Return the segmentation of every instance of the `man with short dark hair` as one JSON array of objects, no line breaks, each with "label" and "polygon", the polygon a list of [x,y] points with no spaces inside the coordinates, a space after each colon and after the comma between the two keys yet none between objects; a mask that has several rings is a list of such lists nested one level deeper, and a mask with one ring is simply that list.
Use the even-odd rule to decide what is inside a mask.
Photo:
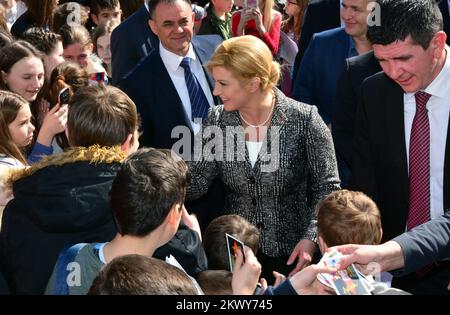
[{"label": "man with short dark hair", "polygon": [[[356,117],[355,133],[350,182],[350,189],[362,191],[374,199],[380,209],[385,241],[432,219],[440,217],[450,206],[450,137],[448,137],[450,106],[450,64],[449,47],[445,45],[447,36],[443,30],[442,15],[434,0],[378,0],[381,16],[381,24],[369,26],[367,36],[373,45],[374,53],[384,72],[375,75],[369,78],[362,84],[360,105]],[[450,268],[444,264],[413,274],[405,278],[394,279],[393,285],[412,293],[447,293],[447,286],[450,275]]]}]

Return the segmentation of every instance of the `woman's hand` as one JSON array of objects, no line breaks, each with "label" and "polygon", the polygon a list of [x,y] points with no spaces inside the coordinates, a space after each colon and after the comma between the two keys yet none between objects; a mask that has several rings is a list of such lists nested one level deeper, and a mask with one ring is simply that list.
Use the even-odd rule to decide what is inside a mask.
[{"label": "woman's hand", "polygon": [[253,15],[252,10],[246,9],[242,9],[240,12],[240,18],[237,30],[237,36],[240,36],[245,35],[245,27],[248,21],[252,19],[253,19]]},{"label": "woman's hand", "polygon": [[55,135],[64,131],[66,127],[68,114],[68,109],[67,105],[60,106],[58,104],[50,110],[45,116],[37,140],[41,144],[50,147],[53,139]]},{"label": "woman's hand", "polygon": [[257,31],[259,32],[260,36],[263,36],[266,31],[265,26],[264,28],[262,14],[259,9],[260,8],[255,8],[253,9],[252,10],[252,15],[254,20],[255,20]]},{"label": "woman's hand", "polygon": [[286,265],[291,265],[298,258],[297,264],[293,271],[289,275],[290,277],[302,269],[311,264],[312,258],[314,254],[316,247],[316,243],[310,240],[302,239],[298,243],[295,247],[288,260]]}]

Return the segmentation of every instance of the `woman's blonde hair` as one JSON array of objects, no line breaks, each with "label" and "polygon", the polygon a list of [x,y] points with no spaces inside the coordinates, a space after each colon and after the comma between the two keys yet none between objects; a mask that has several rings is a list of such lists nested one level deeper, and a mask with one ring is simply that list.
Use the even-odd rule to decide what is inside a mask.
[{"label": "woman's blonde hair", "polygon": [[209,72],[212,73],[213,68],[220,66],[232,72],[235,77],[243,83],[245,83],[254,78],[260,78],[262,91],[266,91],[276,86],[280,77],[280,67],[278,63],[274,61],[271,51],[263,41],[254,36],[247,35],[233,38],[225,41],[218,47],[207,65]]},{"label": "woman's blonde hair", "polygon": [[264,1],[264,8],[263,12],[261,12],[264,17],[264,27],[268,33],[270,30],[273,18],[272,11],[275,5],[274,0],[261,0],[259,1]]}]

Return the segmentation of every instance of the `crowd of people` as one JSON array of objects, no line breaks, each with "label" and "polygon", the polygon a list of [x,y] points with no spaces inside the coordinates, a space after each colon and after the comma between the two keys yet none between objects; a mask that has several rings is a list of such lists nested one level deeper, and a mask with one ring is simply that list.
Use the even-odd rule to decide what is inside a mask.
[{"label": "crowd of people", "polygon": [[[101,294],[334,294],[316,277],[321,273],[333,273],[354,263],[361,266],[376,263],[389,280],[374,284],[373,294],[450,294],[450,199],[447,139],[450,110],[450,62],[447,32],[450,27],[449,1],[421,0],[288,0],[284,3],[267,0],[251,1],[215,0],[192,3],[188,0],[97,0],[69,1],[0,0],[0,294],[96,295]],[[323,266],[319,258],[334,249],[345,255],[337,266]],[[245,244],[232,263],[225,234],[232,235]]]}]

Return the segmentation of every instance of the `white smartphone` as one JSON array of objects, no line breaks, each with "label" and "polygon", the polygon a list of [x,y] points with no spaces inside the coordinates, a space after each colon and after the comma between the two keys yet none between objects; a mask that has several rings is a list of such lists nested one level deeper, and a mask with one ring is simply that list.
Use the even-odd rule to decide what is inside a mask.
[{"label": "white smartphone", "polygon": [[258,0],[244,0],[244,7],[247,8],[256,8],[254,9],[258,8],[259,2],[258,4]]}]

